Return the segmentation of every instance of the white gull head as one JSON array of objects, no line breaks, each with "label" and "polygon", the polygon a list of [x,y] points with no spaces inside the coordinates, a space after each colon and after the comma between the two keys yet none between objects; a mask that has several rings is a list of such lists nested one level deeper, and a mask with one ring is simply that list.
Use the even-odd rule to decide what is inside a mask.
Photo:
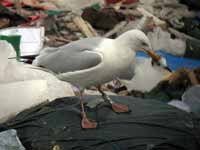
[{"label": "white gull head", "polygon": [[125,48],[130,49],[134,51],[141,50],[143,49],[148,50],[152,49],[152,47],[150,41],[146,35],[145,34],[145,33],[140,30],[136,29],[134,29],[129,31],[128,31],[119,36],[115,41],[116,41],[117,44],[118,42],[119,47],[121,44],[121,48],[123,46]]}]

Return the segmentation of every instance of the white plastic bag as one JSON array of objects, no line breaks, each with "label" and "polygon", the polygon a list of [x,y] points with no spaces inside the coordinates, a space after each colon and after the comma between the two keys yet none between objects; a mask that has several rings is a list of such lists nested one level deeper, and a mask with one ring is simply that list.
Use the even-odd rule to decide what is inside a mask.
[{"label": "white plastic bag", "polygon": [[163,78],[165,71],[164,73],[164,69],[160,68],[158,68],[152,67],[151,63],[151,59],[147,58],[141,58],[137,58],[137,59],[135,67],[135,74],[132,79],[133,80],[127,81],[129,80],[121,80],[122,83],[127,87],[129,91],[133,90],[137,90],[143,92],[148,92],[152,90]]},{"label": "white plastic bag", "polygon": [[148,38],[150,39],[152,46],[154,50],[164,50],[169,53],[175,55],[179,56],[183,56],[185,54],[186,46],[186,42],[184,40],[180,39],[172,39],[170,33],[166,32],[168,31],[164,31],[160,28],[158,27],[156,28],[155,28],[153,32],[149,32],[148,34]]},{"label": "white plastic bag", "polygon": [[0,57],[1,59],[0,70],[1,68],[0,77],[0,98],[1,102],[0,109],[0,120],[4,120],[19,113],[19,112],[29,108],[47,100],[51,101],[62,97],[70,96],[74,96],[74,93],[69,83],[58,80],[56,77],[48,72],[43,71],[31,65],[26,65],[22,63],[18,62],[14,59],[7,59],[11,56],[16,55],[14,50],[11,45],[4,41],[0,41],[1,53]]},{"label": "white plastic bag", "polygon": [[48,96],[47,98],[48,93],[47,82],[44,80],[33,80],[31,81],[26,81],[16,82],[4,84],[0,84],[0,97],[1,101],[0,110],[0,122],[6,121],[8,119],[15,116],[15,115],[24,110],[30,108],[39,104],[43,102],[48,100]]}]

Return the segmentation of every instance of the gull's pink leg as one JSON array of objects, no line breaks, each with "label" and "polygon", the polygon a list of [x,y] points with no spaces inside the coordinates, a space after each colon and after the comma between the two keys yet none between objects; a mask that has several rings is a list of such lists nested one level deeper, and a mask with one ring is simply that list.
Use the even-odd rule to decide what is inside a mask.
[{"label": "gull's pink leg", "polygon": [[101,88],[101,86],[98,86],[98,89],[100,93],[101,93],[103,98],[110,103],[113,111],[119,113],[123,113],[130,112],[129,107],[126,105],[114,102],[105,94]]},{"label": "gull's pink leg", "polygon": [[83,93],[81,90],[80,95],[80,99],[81,111],[82,119],[81,124],[82,128],[86,129],[90,129],[95,128],[97,127],[97,123],[93,121],[91,121],[88,119],[84,109],[83,97]]}]

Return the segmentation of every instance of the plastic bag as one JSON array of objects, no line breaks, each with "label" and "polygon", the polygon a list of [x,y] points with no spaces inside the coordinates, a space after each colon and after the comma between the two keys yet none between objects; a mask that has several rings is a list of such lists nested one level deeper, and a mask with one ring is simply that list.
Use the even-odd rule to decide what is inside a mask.
[{"label": "plastic bag", "polygon": [[163,78],[164,74],[164,69],[160,68],[152,67],[151,63],[151,59],[147,58],[137,58],[136,64],[135,67],[135,74],[132,79],[133,80],[127,81],[129,80],[121,80],[123,84],[127,87],[129,91],[133,90],[137,90],[143,92],[148,92],[152,90]]},{"label": "plastic bag", "polygon": [[186,42],[184,40],[180,39],[172,39],[170,33],[167,32],[162,30],[162,29],[158,27],[159,28],[155,28],[153,32],[149,32],[148,34],[148,38],[150,39],[152,46],[154,50],[164,50],[169,53],[175,55],[179,56],[183,56],[185,54],[186,46]]}]

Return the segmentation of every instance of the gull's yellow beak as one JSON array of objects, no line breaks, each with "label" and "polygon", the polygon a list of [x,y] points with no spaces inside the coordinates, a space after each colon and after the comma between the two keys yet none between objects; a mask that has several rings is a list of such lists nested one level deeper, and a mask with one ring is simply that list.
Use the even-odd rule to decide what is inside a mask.
[{"label": "gull's yellow beak", "polygon": [[172,70],[168,67],[166,59],[159,55],[154,52],[156,51],[151,50],[147,50],[143,49],[143,51],[147,53],[152,59],[152,64],[157,64],[157,65],[162,67],[170,72],[172,72]]}]

